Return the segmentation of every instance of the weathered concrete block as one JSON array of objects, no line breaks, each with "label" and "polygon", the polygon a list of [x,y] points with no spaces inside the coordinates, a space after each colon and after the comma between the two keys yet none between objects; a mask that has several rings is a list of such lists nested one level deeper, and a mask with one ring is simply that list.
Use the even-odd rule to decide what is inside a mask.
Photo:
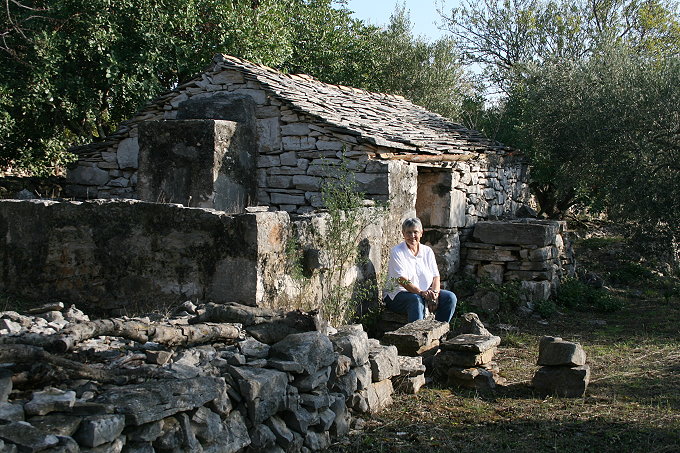
[{"label": "weathered concrete block", "polygon": [[581,397],[585,394],[590,378],[590,368],[587,364],[575,367],[565,366],[544,366],[538,369],[532,378],[532,384],[536,390],[542,395],[555,395],[563,397]]},{"label": "weathered concrete block", "polygon": [[433,320],[418,320],[404,326],[393,332],[387,332],[382,339],[382,343],[396,346],[400,355],[409,356],[414,356],[439,345],[438,341],[450,330],[450,324]]},{"label": "weathered concrete block", "polygon": [[518,245],[535,245],[539,247],[543,247],[552,244],[559,229],[557,222],[545,221],[519,222],[507,222],[484,221],[476,223],[473,236],[477,241],[493,244]]},{"label": "weathered concrete block", "polygon": [[571,342],[565,341],[558,337],[545,336],[540,340],[539,347],[539,356],[537,364],[543,366],[557,366],[561,365],[574,366],[578,366],[585,365],[586,360],[586,356],[585,352],[580,344]]}]

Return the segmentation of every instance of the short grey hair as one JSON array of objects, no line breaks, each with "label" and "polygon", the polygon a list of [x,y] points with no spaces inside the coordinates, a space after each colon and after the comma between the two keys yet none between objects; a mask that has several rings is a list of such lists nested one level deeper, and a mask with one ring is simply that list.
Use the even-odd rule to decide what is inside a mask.
[{"label": "short grey hair", "polygon": [[421,220],[416,217],[412,217],[404,220],[402,224],[402,232],[403,232],[410,228],[415,227],[419,229],[421,231],[423,231],[423,226]]}]

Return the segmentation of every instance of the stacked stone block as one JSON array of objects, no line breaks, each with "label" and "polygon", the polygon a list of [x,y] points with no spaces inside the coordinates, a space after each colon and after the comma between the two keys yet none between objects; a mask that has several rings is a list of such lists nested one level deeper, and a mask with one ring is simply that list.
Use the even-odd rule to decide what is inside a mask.
[{"label": "stacked stone block", "polygon": [[491,335],[462,334],[447,340],[442,341],[439,353],[434,358],[434,376],[448,385],[483,390],[494,389],[497,385],[505,384],[505,379],[498,375],[499,370],[497,365],[493,360],[497,347],[500,343],[500,337]]},{"label": "stacked stone block", "polygon": [[440,344],[440,339],[449,332],[450,328],[449,324],[444,322],[440,322],[433,319],[424,319],[409,323],[392,332],[388,332],[383,336],[382,341],[384,344],[395,345],[400,355],[405,356],[416,357],[424,355],[430,352],[435,352]]},{"label": "stacked stone block", "polygon": [[586,363],[586,355],[581,345],[577,343],[565,341],[558,337],[545,336],[540,341],[538,363],[541,367],[536,372],[532,380],[532,384],[537,392],[543,395],[554,395],[564,397],[581,397],[585,394],[590,378],[590,368]]},{"label": "stacked stone block", "polygon": [[[148,375],[158,377],[124,385],[104,384],[89,380],[65,381],[57,387],[17,392],[13,387],[14,363],[0,367],[0,450],[10,452],[30,451],[107,453],[164,451],[229,453],[248,450],[279,452],[319,451],[329,448],[332,439],[345,435],[349,429],[354,413],[375,413],[390,404],[393,390],[391,378],[401,373],[396,348],[370,341],[361,326],[344,326],[331,336],[315,331],[292,334],[272,344],[266,344],[250,337],[228,344],[219,343],[173,350],[154,343],[140,344],[112,337],[87,340],[74,351],[88,350],[92,359],[115,356],[122,367],[149,371]],[[17,322],[16,334],[32,333],[35,337],[57,333],[72,321],[88,319],[82,313],[72,309],[63,323],[46,325],[35,321],[65,311],[62,306],[50,306],[34,316],[5,313],[0,317]],[[189,317],[182,315],[172,321],[178,325],[186,323]]]},{"label": "stacked stone block", "polygon": [[[556,289],[561,278],[573,275],[574,269],[573,251],[566,235],[566,222],[537,220],[519,220],[510,222],[487,221],[477,223],[471,240],[464,243],[462,256],[464,273],[479,278],[487,278],[498,284],[510,281],[521,281],[521,287],[524,299],[530,304],[536,301],[547,300]],[[488,309],[494,306],[488,304],[482,308]]]}]

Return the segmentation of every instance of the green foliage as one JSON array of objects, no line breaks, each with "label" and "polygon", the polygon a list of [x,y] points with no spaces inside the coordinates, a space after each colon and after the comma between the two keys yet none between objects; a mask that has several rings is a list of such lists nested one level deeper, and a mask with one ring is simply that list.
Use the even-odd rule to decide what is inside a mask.
[{"label": "green foliage", "polygon": [[304,72],[331,83],[338,83],[379,91],[401,94],[446,114],[453,114],[462,82],[459,66],[451,43],[439,42],[431,45],[412,37],[403,9],[386,31],[354,19],[344,3],[327,0],[164,0],[28,0],[24,2],[7,2],[0,15],[0,168],[10,166],[39,174],[52,173],[74,158],[65,151],[69,147],[101,140],[148,101],[194,76],[208,64],[215,53],[225,53],[292,72]]},{"label": "green foliage", "polygon": [[544,318],[550,318],[558,313],[557,306],[554,301],[550,300],[540,300],[534,303],[534,311]]},{"label": "green foliage", "polygon": [[649,269],[639,263],[627,262],[619,266],[613,271],[611,272],[610,277],[614,283],[625,284],[623,285],[638,284],[653,280],[655,276]]},{"label": "green foliage", "polygon": [[614,296],[604,289],[595,289],[576,279],[567,279],[560,284],[557,291],[556,302],[560,305],[569,308],[582,311],[593,310],[603,312],[609,312],[618,310],[623,307],[623,301],[619,298]]},{"label": "green foliage", "polygon": [[321,310],[322,316],[333,325],[347,324],[356,318],[357,313],[356,309],[360,303],[375,294],[377,290],[377,282],[353,281],[349,274],[352,269],[363,264],[364,257],[360,254],[360,240],[367,227],[379,221],[382,211],[380,207],[368,209],[364,207],[365,194],[359,190],[351,167],[351,162],[343,156],[338,165],[327,165],[326,172],[321,189],[322,199],[329,216],[321,246],[329,261],[325,279],[325,289]]},{"label": "green foliage", "polygon": [[521,0],[509,1],[485,0],[481,2],[468,1],[445,17],[449,28],[460,44],[467,61],[483,65],[485,82],[501,89],[503,95],[488,109],[477,98],[468,101],[466,119],[489,135],[524,151],[532,163],[531,186],[543,214],[555,218],[563,217],[573,206],[604,212],[616,219],[642,221],[648,227],[667,231],[678,224],[678,193],[680,138],[677,125],[680,111],[680,17],[675,3],[654,0],[643,2],[634,0],[558,1]]}]

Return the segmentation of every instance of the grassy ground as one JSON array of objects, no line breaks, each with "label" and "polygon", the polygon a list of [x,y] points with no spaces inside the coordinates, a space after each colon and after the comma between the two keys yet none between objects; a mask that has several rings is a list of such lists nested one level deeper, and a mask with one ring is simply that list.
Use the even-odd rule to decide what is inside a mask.
[{"label": "grassy ground", "polygon": [[[387,410],[366,420],[366,426],[332,448],[338,452],[448,452],[452,451],[509,452],[680,452],[680,300],[674,292],[669,298],[662,285],[657,285],[648,278],[618,283],[607,290],[623,303],[621,309],[605,313],[569,310],[559,307],[560,312],[545,321],[534,318],[499,317],[491,320],[490,330],[504,339],[495,358],[500,367],[500,374],[508,379],[508,385],[488,393],[428,386],[415,396],[396,396],[394,404]],[[591,380],[585,397],[571,399],[550,397],[541,398],[533,392],[529,384],[535,371],[539,338],[544,335],[558,336],[584,345],[591,370]],[[619,269],[608,260],[605,267],[598,267],[598,255],[584,249],[583,255],[589,267],[607,277]],[[495,327],[497,321],[517,327],[510,331]]]}]

